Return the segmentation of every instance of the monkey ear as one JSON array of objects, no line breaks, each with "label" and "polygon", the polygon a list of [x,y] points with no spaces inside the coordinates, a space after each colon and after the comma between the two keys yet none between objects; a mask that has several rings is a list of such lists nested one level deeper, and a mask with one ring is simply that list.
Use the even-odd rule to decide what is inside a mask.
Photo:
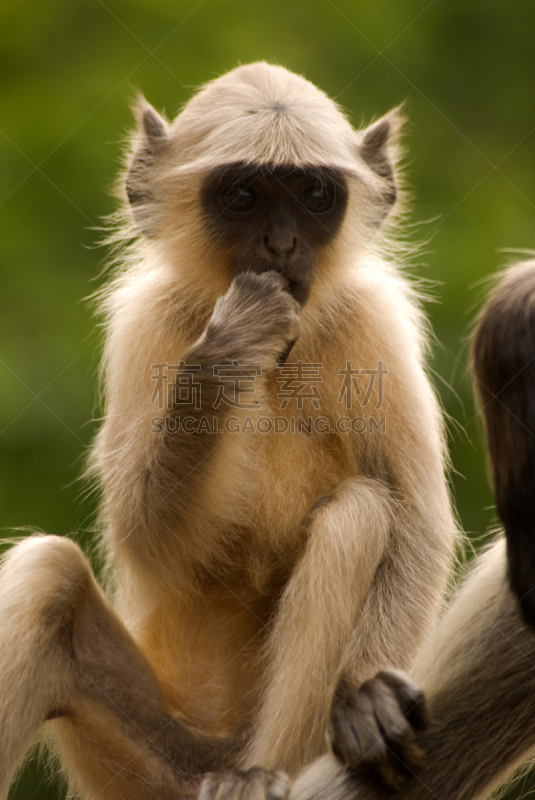
[{"label": "monkey ear", "polygon": [[402,106],[398,106],[379,119],[362,132],[359,147],[359,155],[377,175],[391,183],[392,187],[392,193],[389,199],[391,205],[396,199],[395,167],[399,158],[399,136],[405,120],[402,111]]},{"label": "monkey ear", "polygon": [[142,231],[148,235],[152,233],[149,219],[151,206],[155,201],[152,185],[155,170],[161,158],[167,150],[169,145],[169,124],[143,97],[139,95],[133,109],[134,115],[137,121],[137,129],[135,134],[132,159],[126,175],[126,191],[135,219]]},{"label": "monkey ear", "polygon": [[136,112],[139,127],[143,133],[147,141],[153,145],[160,146],[163,140],[167,138],[168,130],[169,126],[166,120],[156,112],[156,111],[144,98],[140,98],[137,105]]}]

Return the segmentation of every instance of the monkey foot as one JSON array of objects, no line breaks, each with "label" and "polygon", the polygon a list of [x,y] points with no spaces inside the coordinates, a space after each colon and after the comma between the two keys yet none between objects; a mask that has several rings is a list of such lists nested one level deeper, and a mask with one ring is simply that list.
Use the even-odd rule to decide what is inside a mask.
[{"label": "monkey foot", "polygon": [[419,740],[427,725],[427,712],[424,694],[406,675],[397,671],[382,671],[373,679],[367,681],[356,691],[339,690],[331,712],[329,736],[332,752],[353,773],[367,773],[375,776],[384,784],[393,789],[400,789],[413,774],[419,770],[424,760],[424,753]]},{"label": "monkey foot", "polygon": [[243,771],[236,770],[223,773],[209,773],[204,779],[201,785],[198,800],[286,800],[290,789],[290,782],[285,773],[278,771],[269,771],[258,767]]}]

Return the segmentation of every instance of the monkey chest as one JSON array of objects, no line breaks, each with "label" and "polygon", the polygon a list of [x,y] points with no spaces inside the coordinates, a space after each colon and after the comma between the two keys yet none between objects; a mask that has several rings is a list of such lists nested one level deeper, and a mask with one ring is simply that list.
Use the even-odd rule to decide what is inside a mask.
[{"label": "monkey chest", "polygon": [[298,535],[312,505],[323,495],[328,493],[355,471],[355,456],[349,443],[341,442],[327,430],[318,430],[304,418],[273,415],[273,425],[288,429],[254,440],[252,447],[247,498],[253,528],[260,534],[276,541],[280,538],[287,540]]}]

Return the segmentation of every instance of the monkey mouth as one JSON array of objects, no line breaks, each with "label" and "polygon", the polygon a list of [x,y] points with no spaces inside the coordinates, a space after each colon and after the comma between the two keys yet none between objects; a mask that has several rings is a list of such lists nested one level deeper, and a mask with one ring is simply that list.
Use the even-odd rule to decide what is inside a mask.
[{"label": "monkey mouth", "polygon": [[309,297],[310,291],[310,285],[304,283],[295,279],[288,279],[288,286],[287,290],[301,306],[305,305]]}]

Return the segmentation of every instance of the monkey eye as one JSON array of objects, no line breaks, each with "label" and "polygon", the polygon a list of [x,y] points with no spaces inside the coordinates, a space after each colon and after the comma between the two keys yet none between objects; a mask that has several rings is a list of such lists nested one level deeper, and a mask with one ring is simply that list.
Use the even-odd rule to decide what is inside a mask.
[{"label": "monkey eye", "polygon": [[301,204],[310,212],[317,215],[324,214],[333,208],[335,201],[335,192],[324,183],[318,182],[305,189],[301,197]]},{"label": "monkey eye", "polygon": [[222,193],[222,201],[225,207],[231,211],[237,213],[244,213],[253,210],[257,206],[259,202],[257,194],[251,186],[244,186],[240,184],[236,184],[231,186]]}]

